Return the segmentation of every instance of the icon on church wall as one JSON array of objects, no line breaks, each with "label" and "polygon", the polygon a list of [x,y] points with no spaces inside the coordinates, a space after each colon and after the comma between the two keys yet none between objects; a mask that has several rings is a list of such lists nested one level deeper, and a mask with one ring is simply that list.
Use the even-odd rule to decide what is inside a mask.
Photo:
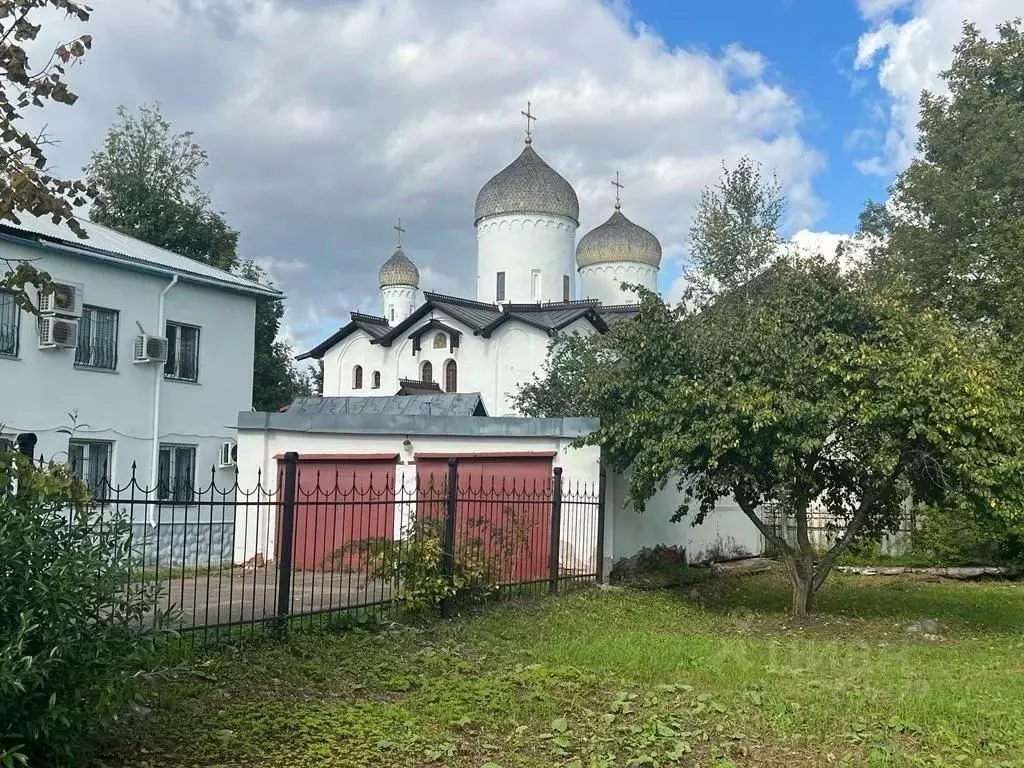
[{"label": "icon on church wall", "polygon": [[447,343],[446,335],[443,333],[439,333],[434,336],[433,343],[433,348],[438,349],[443,349],[446,347]]}]

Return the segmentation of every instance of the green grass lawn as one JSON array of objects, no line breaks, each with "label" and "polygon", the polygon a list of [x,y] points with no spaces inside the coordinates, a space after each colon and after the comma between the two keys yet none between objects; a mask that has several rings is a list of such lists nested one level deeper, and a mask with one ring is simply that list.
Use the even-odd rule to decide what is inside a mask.
[{"label": "green grass lawn", "polygon": [[[680,591],[589,590],[572,595],[496,606],[472,616],[422,629],[396,628],[374,634],[293,632],[287,641],[219,652],[207,665],[154,689],[149,717],[128,743],[108,750],[107,766],[465,766],[469,768],[578,766],[1024,766],[1024,584],[962,584],[901,578],[833,576],[820,596],[818,617],[808,626],[792,627],[785,616],[789,588],[774,573],[700,583],[698,602],[688,586]],[[920,617],[940,620],[941,636],[932,640],[905,632],[904,625]]]}]

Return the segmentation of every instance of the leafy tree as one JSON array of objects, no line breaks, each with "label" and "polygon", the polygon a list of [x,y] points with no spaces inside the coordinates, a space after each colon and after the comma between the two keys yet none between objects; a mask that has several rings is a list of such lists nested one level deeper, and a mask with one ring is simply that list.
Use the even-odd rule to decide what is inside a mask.
[{"label": "leafy tree", "polygon": [[780,186],[774,176],[769,180],[763,180],[759,164],[744,155],[733,169],[723,165],[722,176],[718,184],[703,190],[690,233],[690,254],[693,267],[688,276],[691,296],[701,306],[722,292],[734,290],[746,284],[778,258],[782,250],[782,241],[778,233],[786,205]]},{"label": "leafy tree", "polygon": [[199,186],[198,173],[209,164],[207,153],[195,143],[191,132],[173,133],[170,124],[162,115],[159,104],[141,107],[137,114],[129,114],[123,105],[118,109],[119,123],[108,131],[102,150],[94,152],[86,169],[88,181],[100,192],[89,215],[92,220],[144,241],[223,269],[230,269],[236,264],[238,232],[227,225],[223,215],[210,209],[211,199]]},{"label": "leafy tree", "polygon": [[997,39],[987,40],[974,24],[966,23],[951,66],[942,75],[948,94],[922,93],[918,156],[893,184],[891,205],[869,204],[861,218],[862,233],[877,236],[873,260],[879,284],[900,286],[913,306],[941,308],[961,322],[981,325],[1015,340],[1024,335],[1024,302],[1020,299],[1024,278],[1024,130],[1024,29],[1019,19],[999,26]]},{"label": "leafy tree", "polygon": [[[91,36],[85,35],[58,46],[42,69],[32,69],[24,44],[36,40],[42,28],[38,13],[51,7],[83,22],[89,20],[89,8],[72,0],[0,0],[0,183],[0,219],[20,224],[19,214],[48,217],[57,223],[63,222],[80,237],[87,237],[75,215],[74,208],[85,204],[93,192],[81,181],[57,178],[48,172],[45,147],[53,142],[45,133],[31,133],[22,127],[23,111],[30,107],[42,108],[50,101],[72,106],[78,99],[65,82],[66,68],[76,64],[91,46]],[[35,305],[26,289],[30,285],[45,289],[50,277],[35,268],[30,262],[4,259],[4,271],[0,275],[0,287],[12,291],[19,306],[31,311]]]},{"label": "leafy tree", "polygon": [[[960,333],[938,313],[913,311],[862,289],[821,258],[778,263],[739,292],[726,295],[700,313],[668,306],[645,292],[637,321],[615,325],[607,334],[556,344],[543,378],[523,388],[517,405],[529,415],[599,415],[602,427],[585,441],[601,445],[604,457],[615,471],[629,471],[631,500],[640,511],[657,491],[672,482],[684,495],[674,520],[691,513],[695,525],[703,521],[720,499],[731,497],[783,557],[793,589],[793,614],[801,617],[813,609],[814,597],[842,553],[860,537],[873,537],[897,524],[900,504],[908,493],[932,504],[953,493],[969,501],[972,512],[1019,519],[1021,498],[1015,475],[1022,470],[1019,392],[979,339]],[[816,553],[809,538],[808,517],[819,506],[840,524],[834,546]],[[785,539],[759,515],[769,505],[776,505],[795,522],[796,541]],[[573,389],[560,408],[546,393]]]},{"label": "leafy tree", "polygon": [[[175,133],[157,105],[141,107],[137,114],[131,114],[123,107],[119,108],[119,122],[108,131],[102,150],[94,152],[86,169],[87,177],[100,193],[91,210],[92,220],[139,239],[265,284],[270,283],[267,273],[252,261],[239,261],[237,253],[238,232],[228,225],[223,214],[212,210],[210,197],[199,186],[198,174],[208,163],[207,153],[194,142],[192,132]],[[253,406],[259,410],[276,410],[310,389],[309,374],[293,365],[290,347],[277,338],[284,309],[278,301],[257,303],[254,334]]]}]

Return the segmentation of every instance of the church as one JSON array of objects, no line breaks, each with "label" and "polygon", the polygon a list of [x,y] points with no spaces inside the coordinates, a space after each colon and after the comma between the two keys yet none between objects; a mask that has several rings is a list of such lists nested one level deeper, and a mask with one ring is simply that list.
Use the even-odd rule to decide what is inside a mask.
[{"label": "church", "polygon": [[476,298],[456,297],[419,290],[419,270],[402,248],[400,223],[398,245],[379,270],[381,315],[352,312],[349,322],[299,358],[323,360],[323,396],[392,396],[398,393],[479,393],[490,416],[516,415],[511,397],[542,368],[552,338],[562,333],[599,333],[636,315],[637,295],[622,288],[623,284],[639,284],[655,292],[662,256],[661,244],[654,234],[629,220],[621,209],[617,174],[615,208],[607,220],[577,241],[580,207],[575,189],[533,148],[528,105],[526,144],[518,157],[484,184],[476,198],[473,220],[477,235]]}]

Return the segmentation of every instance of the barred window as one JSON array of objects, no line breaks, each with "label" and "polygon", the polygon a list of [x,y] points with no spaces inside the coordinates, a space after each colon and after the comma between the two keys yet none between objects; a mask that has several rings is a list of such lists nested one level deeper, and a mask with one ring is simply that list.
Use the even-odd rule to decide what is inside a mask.
[{"label": "barred window", "polygon": [[0,355],[11,356],[17,356],[19,349],[20,310],[14,299],[14,293],[0,290]]},{"label": "barred window", "polygon": [[450,359],[445,363],[444,368],[445,392],[454,394],[457,390],[457,364],[454,359]]},{"label": "barred window", "polygon": [[78,344],[76,350],[75,365],[93,368],[115,370],[117,365],[118,311],[85,305],[79,324]]},{"label": "barred window", "polygon": [[168,322],[166,326],[166,335],[168,342],[168,356],[164,368],[165,378],[192,382],[198,382],[199,342],[200,328],[177,323]]},{"label": "barred window", "polygon": [[192,503],[195,483],[196,446],[161,445],[159,451],[157,496],[159,500],[182,504]]},{"label": "barred window", "polygon": [[94,441],[71,439],[68,445],[69,466],[72,474],[86,485],[93,497],[102,499],[109,495],[112,451],[112,443],[104,441]]}]

